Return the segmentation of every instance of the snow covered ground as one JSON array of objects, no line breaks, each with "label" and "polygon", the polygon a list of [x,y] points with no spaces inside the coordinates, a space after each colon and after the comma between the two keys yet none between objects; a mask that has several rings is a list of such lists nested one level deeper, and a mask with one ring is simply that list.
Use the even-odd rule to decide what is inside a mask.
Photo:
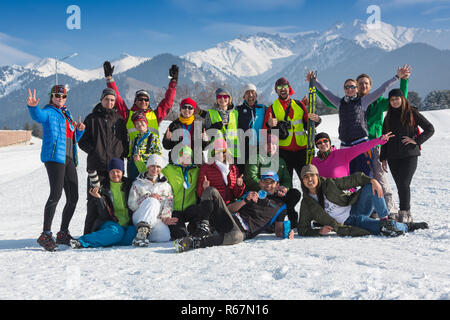
[{"label": "snow covered ground", "polygon": [[[450,299],[450,216],[450,161],[450,109],[424,113],[435,126],[436,134],[423,146],[418,169],[412,183],[412,209],[415,220],[429,222],[430,230],[421,230],[396,238],[370,236],[361,238],[339,238],[334,235],[318,238],[304,238],[296,235],[294,240],[281,240],[266,234],[233,246],[201,249],[175,255],[172,242],[153,244],[148,248],[120,247],[75,250],[61,245],[59,253],[44,252],[35,241],[42,230],[43,210],[49,190],[45,169],[39,158],[41,141],[35,138],[32,145],[0,148],[0,299],[180,299],[184,300],[213,299],[237,300],[307,299]],[[86,155],[80,152],[81,163],[78,171],[80,199],[70,229],[73,236],[81,236],[86,209]],[[337,142],[337,116],[325,116],[318,131],[326,131]],[[53,233],[58,232],[64,201],[63,195],[53,222]],[[298,188],[300,182],[296,176],[294,183]]]}]

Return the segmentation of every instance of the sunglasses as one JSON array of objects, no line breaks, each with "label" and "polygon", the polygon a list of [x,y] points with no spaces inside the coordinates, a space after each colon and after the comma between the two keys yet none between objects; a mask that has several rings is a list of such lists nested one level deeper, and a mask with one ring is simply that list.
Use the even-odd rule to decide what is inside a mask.
[{"label": "sunglasses", "polygon": [[221,98],[226,99],[227,99],[231,96],[227,95],[217,95],[217,99],[223,99]]},{"label": "sunglasses", "polygon": [[57,98],[61,98],[66,99],[67,97],[67,95],[63,94],[53,93],[53,95],[52,93],[53,97]]},{"label": "sunglasses", "polygon": [[194,110],[193,106],[189,105],[184,105],[180,108],[183,110]]},{"label": "sunglasses", "polygon": [[277,90],[286,89],[290,88],[289,87],[289,85],[285,84],[287,85],[280,85],[276,87]]},{"label": "sunglasses", "polygon": [[227,152],[227,150],[225,149],[221,149],[223,150],[216,150],[214,151],[218,154],[221,153],[226,154]]},{"label": "sunglasses", "polygon": [[148,102],[149,102],[149,99],[147,98],[138,98],[137,100],[141,102],[143,101]]},{"label": "sunglasses", "polygon": [[329,143],[329,140],[325,138],[326,139],[321,139],[316,142],[316,146],[326,143]]},{"label": "sunglasses", "polygon": [[344,86],[344,89],[354,89],[358,88],[354,85],[348,85]]}]

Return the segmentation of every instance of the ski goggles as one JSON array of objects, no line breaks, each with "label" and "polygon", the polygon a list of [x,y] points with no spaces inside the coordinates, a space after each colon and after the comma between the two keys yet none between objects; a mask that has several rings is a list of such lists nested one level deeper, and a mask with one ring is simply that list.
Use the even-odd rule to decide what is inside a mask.
[{"label": "ski goggles", "polygon": [[190,105],[186,104],[182,106],[181,109],[184,110],[194,110],[194,107]]},{"label": "ski goggles", "polygon": [[67,98],[67,95],[66,94],[52,93],[52,96],[56,98],[60,98],[65,99]]},{"label": "ski goggles", "polygon": [[329,139],[324,138],[322,139],[321,139],[317,141],[316,142],[316,146],[318,146],[322,144],[329,143]]},{"label": "ski goggles", "polygon": [[285,89],[289,89],[289,85],[287,84],[283,85],[280,85],[275,88],[278,90]]}]

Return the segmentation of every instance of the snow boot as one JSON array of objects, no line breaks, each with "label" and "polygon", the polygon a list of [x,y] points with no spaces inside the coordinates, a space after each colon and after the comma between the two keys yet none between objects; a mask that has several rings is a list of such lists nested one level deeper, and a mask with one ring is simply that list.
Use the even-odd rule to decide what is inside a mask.
[{"label": "snow boot", "polygon": [[79,249],[83,248],[82,244],[77,240],[76,239],[72,239],[71,241],[70,239],[70,246],[74,249]]},{"label": "snow boot", "polygon": [[193,237],[197,238],[201,238],[206,236],[210,236],[212,234],[211,231],[210,225],[208,220],[200,220],[202,221],[198,222],[195,230],[192,234]]},{"label": "snow boot", "polygon": [[396,237],[404,234],[404,231],[397,229],[393,221],[394,220],[381,220],[380,223],[380,234],[386,236],[392,237]]},{"label": "snow boot", "polygon": [[41,246],[47,251],[51,251],[52,252],[57,250],[58,248],[53,238],[51,233],[49,234],[44,233],[46,232],[42,232],[39,238],[37,239],[37,243]]},{"label": "snow boot", "polygon": [[177,253],[179,253],[187,251],[194,249],[200,248],[201,241],[202,239],[194,237],[185,237],[175,240],[174,243],[175,249]]},{"label": "snow boot", "polygon": [[137,234],[135,238],[133,240],[132,244],[137,247],[148,247],[149,243],[148,237],[151,232],[151,228],[149,224],[145,222],[139,222],[137,225]]},{"label": "snow boot", "polygon": [[399,210],[398,213],[398,220],[395,220],[402,223],[412,223],[413,221],[412,214],[411,216],[410,210]]},{"label": "snow boot", "polygon": [[429,227],[427,223],[425,222],[416,222],[418,223],[410,222],[406,223],[406,224],[408,228],[408,232],[410,232],[414,231],[418,229],[428,229]]},{"label": "snow boot", "polygon": [[69,231],[59,231],[57,234],[56,240],[56,244],[60,245],[64,245],[71,246],[70,241],[74,239],[70,235]]}]

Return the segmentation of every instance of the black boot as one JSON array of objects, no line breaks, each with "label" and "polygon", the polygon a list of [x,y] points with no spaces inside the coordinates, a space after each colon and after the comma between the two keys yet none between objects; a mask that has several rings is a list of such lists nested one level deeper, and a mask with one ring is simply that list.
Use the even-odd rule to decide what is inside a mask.
[{"label": "black boot", "polygon": [[410,232],[414,231],[418,229],[428,229],[429,227],[427,223],[425,222],[416,222],[418,223],[413,222],[410,222],[406,223],[408,230],[408,232]]},{"label": "black boot", "polygon": [[195,230],[192,234],[192,236],[197,238],[201,238],[212,235],[210,225],[208,220],[200,220],[202,221],[198,222]]},{"label": "black boot", "polygon": [[177,253],[179,253],[199,248],[201,247],[201,243],[202,239],[194,237],[186,237],[175,240],[174,243],[175,249]]},{"label": "black boot", "polygon": [[380,223],[380,234],[383,235],[391,237],[396,237],[404,234],[404,231],[397,229],[393,221],[394,220],[381,220]]}]

